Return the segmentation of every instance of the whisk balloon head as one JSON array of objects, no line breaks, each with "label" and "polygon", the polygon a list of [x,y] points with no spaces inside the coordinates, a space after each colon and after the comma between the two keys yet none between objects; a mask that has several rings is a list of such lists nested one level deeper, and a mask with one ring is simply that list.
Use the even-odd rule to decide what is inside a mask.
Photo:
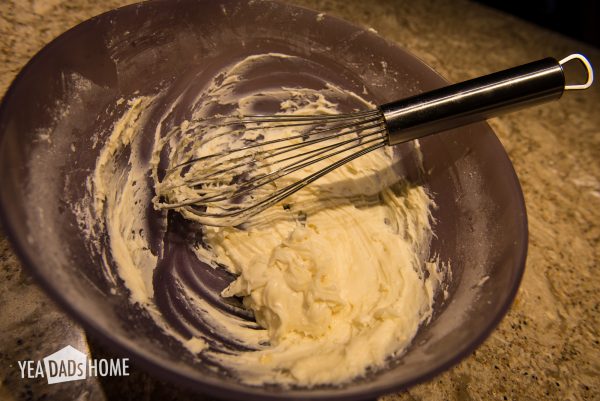
[{"label": "whisk balloon head", "polygon": [[234,226],[242,223],[258,213],[274,205],[340,166],[360,156],[386,145],[386,128],[381,111],[376,109],[349,114],[303,115],[282,114],[266,116],[260,115],[248,115],[237,117],[218,117],[195,121],[175,128],[162,138],[156,156],[163,160],[162,167],[155,166],[156,205],[163,209],[177,209],[186,216],[207,225],[224,226]]}]

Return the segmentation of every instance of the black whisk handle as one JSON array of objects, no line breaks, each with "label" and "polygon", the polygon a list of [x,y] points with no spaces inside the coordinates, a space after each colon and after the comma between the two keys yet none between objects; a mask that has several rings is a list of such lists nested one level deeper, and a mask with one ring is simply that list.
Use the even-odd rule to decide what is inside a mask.
[{"label": "black whisk handle", "polygon": [[[573,55],[559,61],[553,58],[547,58],[445,87],[380,106],[388,131],[388,144],[393,145],[485,119],[510,111],[548,101],[559,99],[565,89],[586,89],[593,79],[593,73],[587,59],[580,55]],[[588,69],[588,82],[583,85],[565,85],[565,77],[562,64],[574,58],[579,59]]]}]

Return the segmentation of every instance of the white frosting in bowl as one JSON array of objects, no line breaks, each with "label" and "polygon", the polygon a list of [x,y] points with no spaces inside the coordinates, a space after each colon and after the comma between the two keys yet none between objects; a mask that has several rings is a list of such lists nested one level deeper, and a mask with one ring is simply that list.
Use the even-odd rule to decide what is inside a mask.
[{"label": "white frosting in bowl", "polygon": [[[227,269],[236,279],[221,292],[223,297],[241,297],[245,308],[251,310],[258,325],[219,309],[182,284],[177,288],[199,315],[210,333],[216,332],[240,345],[239,349],[221,346],[205,332],[191,328],[185,333],[170,324],[157,305],[154,275],[162,255],[152,251],[149,243],[147,210],[153,197],[187,197],[186,188],[166,184],[159,179],[160,146],[166,130],[159,124],[155,134],[154,158],[142,156],[147,139],[141,134],[151,111],[160,100],[159,96],[129,99],[127,110],[108,136],[88,184],[89,202],[79,208],[80,220],[100,219],[100,228],[87,234],[105,254],[105,270],[110,277],[111,265],[129,291],[131,302],[138,303],[166,333],[179,340],[190,352],[229,371],[248,384],[273,383],[306,386],[343,383],[385,365],[390,357],[401,354],[410,344],[420,326],[431,318],[434,297],[446,273],[435,261],[428,261],[430,240],[432,236],[430,210],[434,205],[425,188],[402,180],[393,169],[394,157],[391,149],[376,150],[339,168],[239,227],[196,226],[202,241],[189,242],[189,249],[206,268]],[[248,57],[223,71],[195,102],[192,118],[206,117],[215,101],[233,106],[231,113],[248,112],[259,99],[277,100],[282,114],[339,113],[338,99],[348,99],[365,108],[373,106],[355,94],[328,83],[321,88],[268,88],[253,92],[236,93],[235,86],[244,82],[245,74],[267,60],[291,60],[292,56],[267,54]],[[108,232],[108,244],[102,245],[98,240],[99,232]],[[297,180],[304,172],[293,173],[285,179]],[[211,145],[217,148],[228,144],[225,140]],[[193,214],[181,212],[186,218],[193,219]],[[166,227],[167,212],[161,211],[163,218]],[[184,128],[190,122],[179,121]]]}]

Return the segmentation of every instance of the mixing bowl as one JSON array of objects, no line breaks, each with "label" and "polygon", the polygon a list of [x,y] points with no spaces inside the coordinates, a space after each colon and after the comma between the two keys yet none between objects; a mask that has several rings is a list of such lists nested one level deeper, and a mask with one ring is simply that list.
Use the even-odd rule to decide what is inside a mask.
[{"label": "mixing bowl", "polygon": [[[365,29],[313,11],[274,2],[214,1],[181,0],[177,1],[151,1],[118,9],[91,19],[71,29],[46,46],[22,70],[5,95],[0,110],[0,204],[2,223],[19,257],[49,295],[89,331],[117,351],[131,357],[158,377],[224,398],[265,400],[276,399],[363,399],[398,390],[430,378],[458,362],[482,342],[506,312],[517,290],[524,268],[527,244],[527,227],[523,196],[511,163],[489,126],[482,122],[421,140],[424,172],[417,170],[409,145],[398,147],[405,164],[397,173],[425,184],[438,206],[433,210],[434,233],[429,257],[450,264],[452,272],[445,297],[438,293],[431,322],[421,328],[405,354],[392,360],[387,368],[344,385],[309,388],[250,387],[223,372],[214,372],[168,336],[128,298],[128,291],[119,280],[112,281],[100,270],[101,256],[92,250],[83,233],[90,229],[79,222],[72,208],[85,194],[85,181],[93,169],[104,140],[122,111],[123,102],[136,96],[164,93],[163,102],[195,87],[198,91],[220,69],[251,54],[286,53],[307,61],[303,65],[282,67],[272,64],[269,85],[310,84],[312,79],[325,78],[378,104],[444,85],[443,79],[411,54]],[[190,272],[215,296],[232,278],[213,269],[192,266]],[[169,269],[153,276],[157,296],[173,290],[173,277]],[[152,124],[146,124],[143,134],[152,139]]]}]

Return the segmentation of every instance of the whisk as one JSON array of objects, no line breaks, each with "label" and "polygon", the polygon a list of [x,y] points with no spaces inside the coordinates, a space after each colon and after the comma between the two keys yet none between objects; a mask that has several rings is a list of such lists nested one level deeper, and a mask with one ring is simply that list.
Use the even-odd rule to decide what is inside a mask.
[{"label": "whisk", "polygon": [[[204,224],[218,226],[235,226],[279,202],[337,168],[363,155],[385,146],[391,146],[488,118],[512,110],[560,98],[564,90],[588,89],[593,81],[593,70],[588,60],[581,54],[573,54],[559,61],[553,58],[544,59],[379,106],[375,109],[346,114],[302,115],[248,115],[232,117],[217,117],[193,121],[185,127],[177,127],[164,137],[157,151],[164,152],[168,147],[167,166],[160,173],[155,172],[156,204],[161,209],[176,209]],[[563,65],[571,60],[579,60],[587,70],[587,81],[583,84],[566,85]]]}]

